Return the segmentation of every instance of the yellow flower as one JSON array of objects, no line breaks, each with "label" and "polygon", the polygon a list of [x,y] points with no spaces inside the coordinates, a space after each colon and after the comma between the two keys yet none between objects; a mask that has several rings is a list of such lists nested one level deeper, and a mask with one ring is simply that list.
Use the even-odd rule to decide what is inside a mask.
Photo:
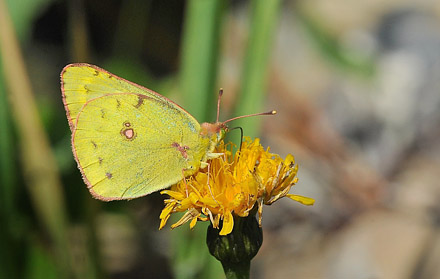
[{"label": "yellow flower", "polygon": [[227,235],[232,231],[234,224],[233,215],[246,218],[257,203],[259,218],[259,223],[261,227],[261,220],[263,204],[269,205],[284,196],[306,205],[313,205],[314,199],[292,194],[288,194],[290,189],[298,180],[296,176],[298,168],[294,161],[294,157],[290,154],[283,160],[279,155],[270,153],[268,147],[267,151],[261,146],[258,138],[253,141],[249,138],[245,138],[240,151],[233,155],[230,149],[222,142],[216,147],[216,153],[223,153],[224,155],[209,161],[209,166],[188,178],[171,187],[171,189],[162,191],[161,194],[166,194],[170,196],[165,201],[165,206],[160,216],[161,221],[160,229],[164,227],[171,214],[175,212],[185,212],[182,218],[170,228],[174,228],[190,221],[190,228],[194,227],[197,221],[206,221],[210,220],[214,228],[218,228],[221,219],[223,223],[220,235]]}]

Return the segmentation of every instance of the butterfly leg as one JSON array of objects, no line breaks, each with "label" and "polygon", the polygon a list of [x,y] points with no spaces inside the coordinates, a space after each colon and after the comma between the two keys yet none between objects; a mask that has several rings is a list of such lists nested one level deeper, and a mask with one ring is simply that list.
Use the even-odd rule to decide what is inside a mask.
[{"label": "butterfly leg", "polygon": [[206,164],[208,169],[207,172],[207,186],[211,196],[215,202],[216,202],[218,206],[219,204],[215,198],[213,194],[212,190],[210,186],[210,164],[208,163],[204,163]]},{"label": "butterfly leg", "polygon": [[190,196],[189,195],[188,188],[188,186],[185,175],[185,169],[182,169],[182,174],[183,180],[185,184],[185,189],[186,197]]},{"label": "butterfly leg", "polygon": [[208,173],[207,178],[207,185],[209,190],[212,197],[214,198],[212,191],[210,187],[210,182],[209,184],[210,180],[210,174],[209,176],[210,172],[210,165],[211,164],[207,163],[207,169],[208,167],[207,171],[207,175]]},{"label": "butterfly leg", "polygon": [[208,154],[207,152],[207,160],[217,158],[225,154],[223,153],[213,153],[209,152]]},{"label": "butterfly leg", "polygon": [[[206,156],[206,160],[209,160],[217,158],[225,154],[223,153],[212,153],[208,152]],[[208,165],[209,167],[209,163],[205,162],[202,161],[200,167],[200,169],[203,169],[207,167]]]}]

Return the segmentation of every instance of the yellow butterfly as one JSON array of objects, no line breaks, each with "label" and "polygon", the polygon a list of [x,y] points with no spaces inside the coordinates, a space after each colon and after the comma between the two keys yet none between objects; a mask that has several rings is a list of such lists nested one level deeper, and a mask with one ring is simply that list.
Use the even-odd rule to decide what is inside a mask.
[{"label": "yellow butterfly", "polygon": [[[61,71],[61,88],[67,116],[72,133],[72,147],[74,155],[85,182],[94,198],[106,201],[137,198],[168,187],[207,166],[207,160],[220,156],[222,154],[214,153],[214,148],[224,136],[228,129],[226,123],[232,120],[246,116],[238,117],[222,122],[218,122],[218,114],[216,123],[200,123],[185,110],[167,98],[153,91],[112,74],[96,66],[83,63],[69,64]],[[256,115],[274,114],[277,112],[273,111]]]}]

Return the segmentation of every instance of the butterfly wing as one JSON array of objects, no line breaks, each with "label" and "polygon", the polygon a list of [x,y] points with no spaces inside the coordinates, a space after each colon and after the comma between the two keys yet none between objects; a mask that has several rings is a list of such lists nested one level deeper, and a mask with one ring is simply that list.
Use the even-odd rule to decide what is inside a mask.
[{"label": "butterfly wing", "polygon": [[75,127],[76,119],[80,111],[86,102],[92,99],[109,94],[125,93],[127,92],[145,95],[153,99],[171,101],[153,91],[112,74],[105,70],[93,65],[82,63],[75,64],[71,64],[66,66],[61,73],[61,87],[63,95],[63,101],[65,106],[70,127],[72,131]]},{"label": "butterfly wing", "polygon": [[177,182],[183,178],[183,170],[193,169],[195,171],[199,168],[201,159],[207,147],[200,139],[200,124],[186,112],[170,103],[143,95],[130,93],[106,95],[87,101],[76,118],[75,128],[72,138],[72,145],[76,160],[90,191],[94,197],[103,200],[132,199],[163,189]]}]

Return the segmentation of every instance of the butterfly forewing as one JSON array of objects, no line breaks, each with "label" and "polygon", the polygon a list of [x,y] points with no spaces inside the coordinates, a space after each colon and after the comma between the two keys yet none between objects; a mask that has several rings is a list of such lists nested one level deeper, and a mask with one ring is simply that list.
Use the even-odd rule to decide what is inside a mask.
[{"label": "butterfly forewing", "polygon": [[63,96],[63,100],[67,113],[67,114],[72,132],[76,122],[76,118],[85,103],[90,100],[99,97],[109,94],[122,93],[127,93],[127,92],[145,95],[158,100],[167,100],[166,98],[153,91],[112,74],[96,66],[82,63],[65,66],[61,74],[61,85]]}]

